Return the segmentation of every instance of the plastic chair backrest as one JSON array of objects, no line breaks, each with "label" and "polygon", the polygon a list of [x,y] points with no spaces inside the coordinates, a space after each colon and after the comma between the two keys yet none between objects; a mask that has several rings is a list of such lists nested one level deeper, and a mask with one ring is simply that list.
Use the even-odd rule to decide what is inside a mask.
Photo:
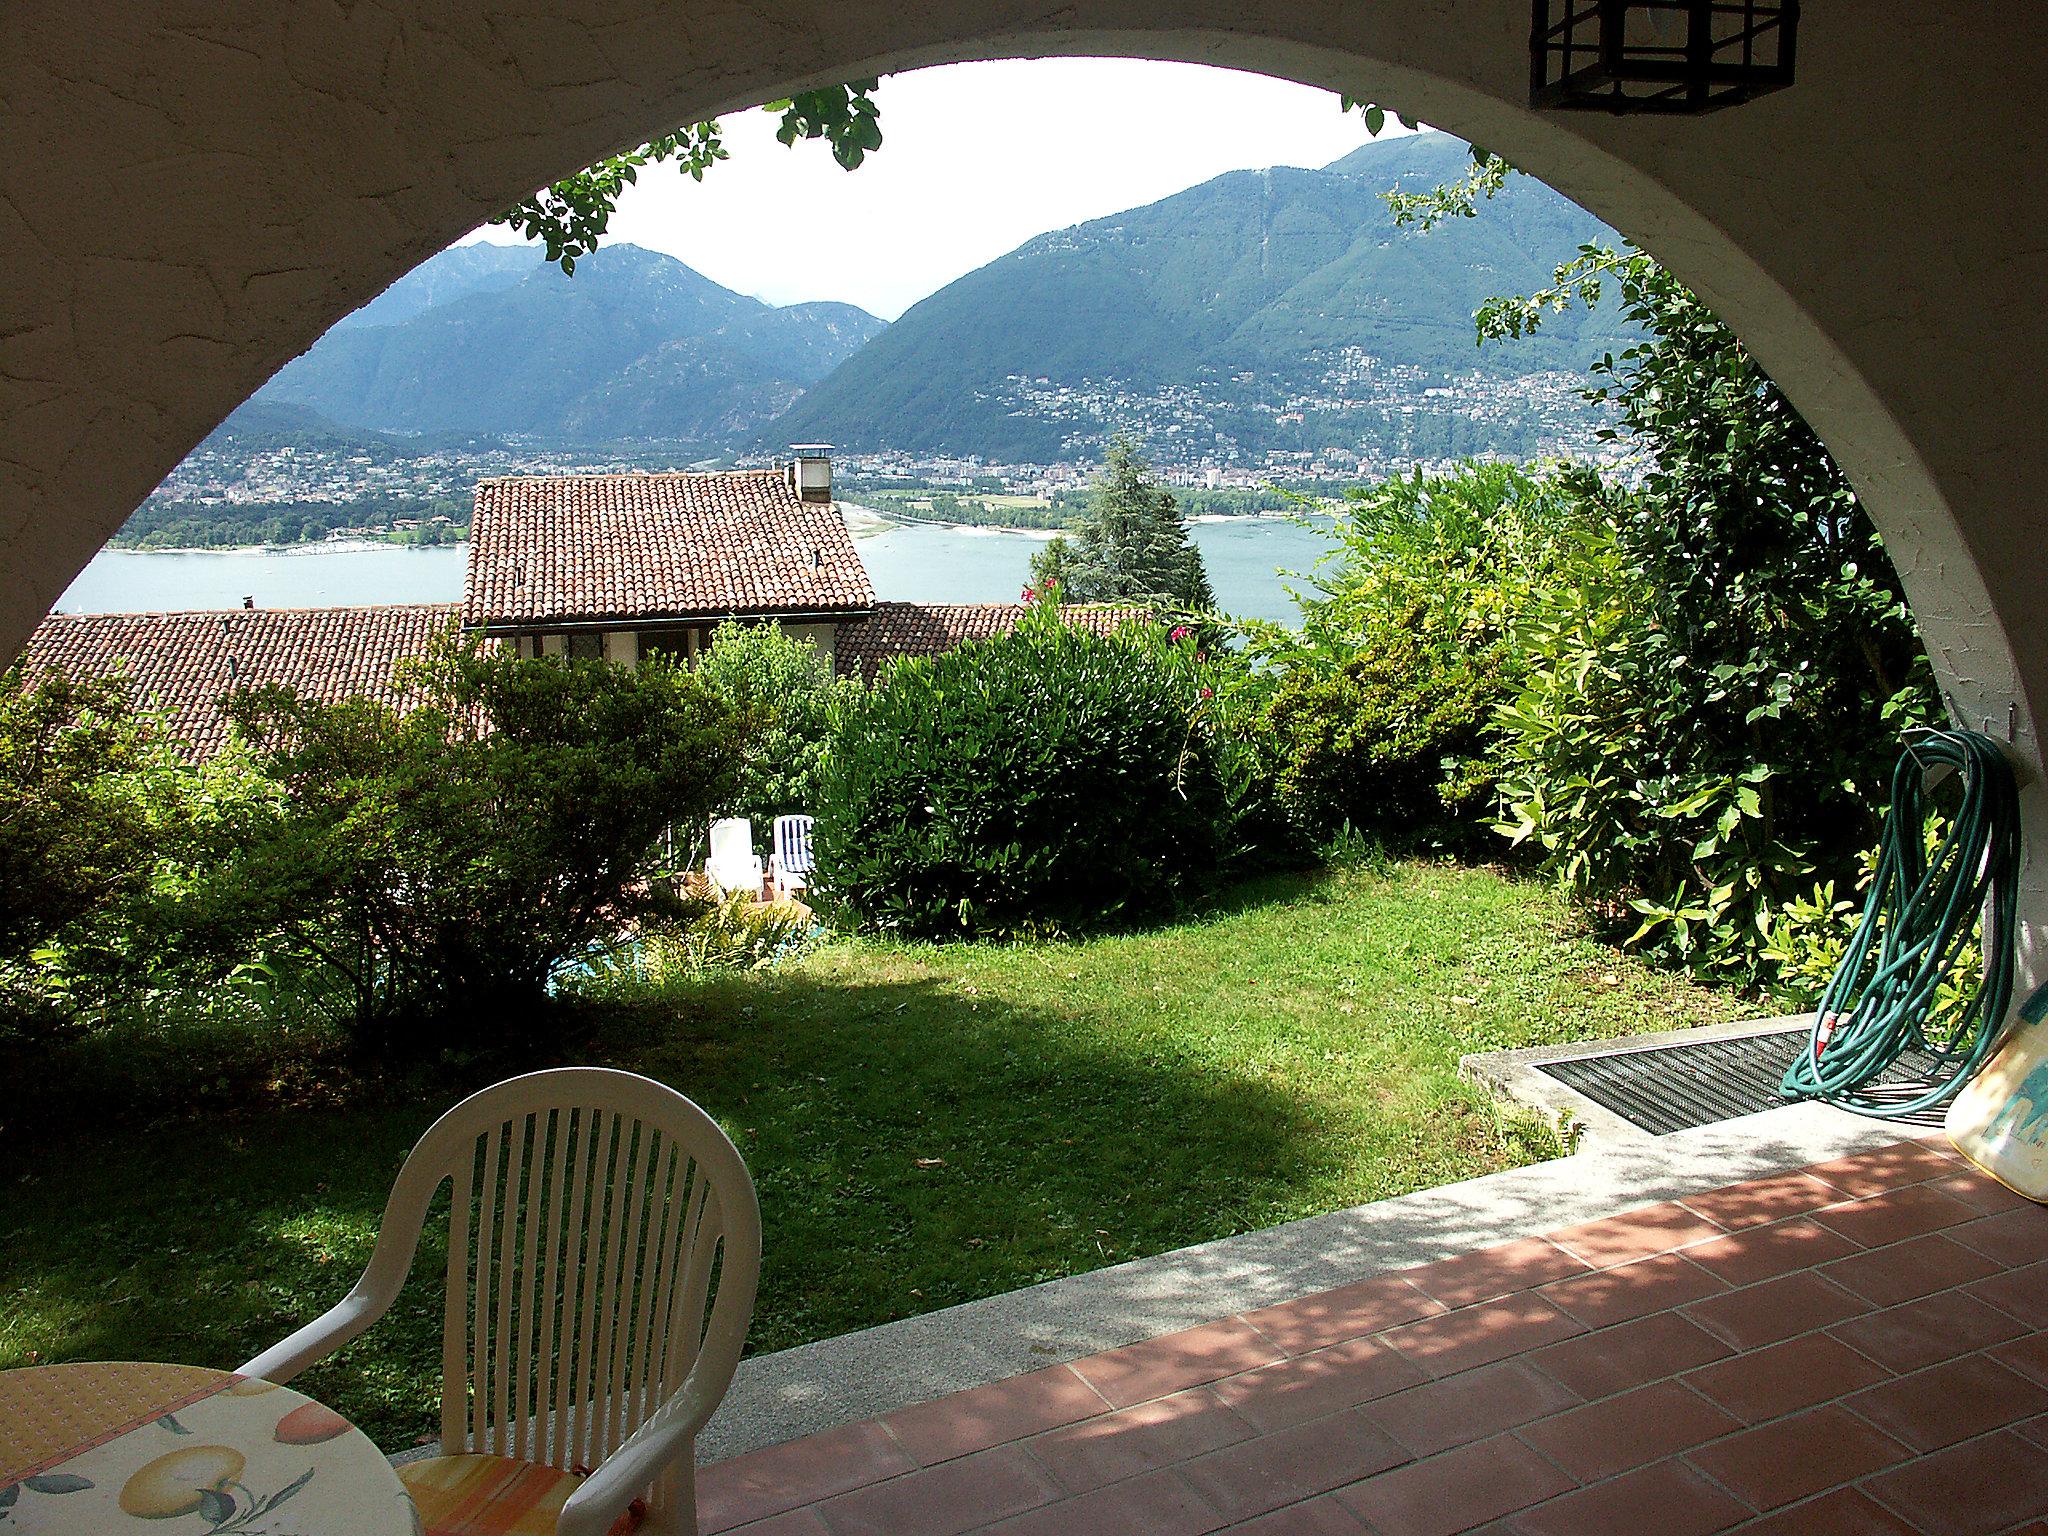
[{"label": "plastic chair backrest", "polygon": [[694,1365],[715,1402],[737,1365],[755,1300],[761,1243],[758,1204],[744,1162],[717,1124],[686,1097],[651,1079],[610,1069],[572,1068],[530,1074],[489,1087],[452,1108],[424,1135],[399,1174],[390,1207],[425,1206],[441,1183],[451,1182],[440,1439],[443,1454],[488,1452],[570,1469],[596,1466],[678,1390]]},{"label": "plastic chair backrest", "polygon": [[725,818],[713,822],[710,829],[709,856],[712,863],[722,865],[732,862],[742,863],[755,857],[751,822],[745,818]]},{"label": "plastic chair backrest", "polygon": [[813,869],[812,842],[813,818],[807,815],[789,815],[776,818],[773,827],[773,846],[777,869],[785,873],[806,874]]}]

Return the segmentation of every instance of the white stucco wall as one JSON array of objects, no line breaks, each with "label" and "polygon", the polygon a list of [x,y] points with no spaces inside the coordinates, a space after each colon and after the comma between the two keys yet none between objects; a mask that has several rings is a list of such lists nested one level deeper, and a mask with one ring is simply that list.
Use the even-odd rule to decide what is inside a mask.
[{"label": "white stucco wall", "polygon": [[[1525,108],[1527,0],[777,0],[535,0],[513,9],[437,0],[382,6],[287,0],[15,0],[0,31],[0,250],[8,298],[0,322],[0,650],[12,651],[76,571],[180,456],[279,366],[396,276],[534,186],[655,131],[828,81],[948,59],[1062,53],[1140,54],[1248,67],[1385,101],[1506,153],[1652,248],[1730,318],[1838,453],[1888,538],[1957,715],[2005,738],[2038,770],[2037,718],[2048,696],[2048,638],[2033,611],[2048,563],[2043,358],[2048,356],[2048,165],[2040,100],[2048,69],[2048,10],[1985,0],[1864,0],[1805,8],[1796,88],[1704,120],[1535,115]],[[2048,849],[2048,802],[2037,778],[2027,797],[2036,848]],[[2029,913],[2048,920],[2039,855],[2029,872]]]},{"label": "white stucco wall", "polygon": [[791,638],[808,641],[818,649],[828,667],[835,662],[838,625],[831,623],[786,623],[781,626],[785,634]]}]

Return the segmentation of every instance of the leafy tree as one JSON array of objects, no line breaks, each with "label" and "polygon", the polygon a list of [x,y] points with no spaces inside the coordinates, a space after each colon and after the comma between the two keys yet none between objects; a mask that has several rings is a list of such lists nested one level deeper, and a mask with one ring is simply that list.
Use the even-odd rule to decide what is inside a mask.
[{"label": "leafy tree", "polygon": [[[544,244],[547,258],[572,275],[576,262],[596,249],[626,187],[633,184],[643,166],[674,161],[680,171],[700,182],[709,167],[729,157],[718,120],[708,120],[677,129],[633,149],[606,158],[535,193],[492,219]],[[873,96],[880,82],[871,78],[805,92],[767,105],[764,110],[781,116],[776,138],[786,146],[801,140],[825,138],[840,166],[853,171],[883,142]]]},{"label": "leafy tree", "polygon": [[382,1052],[465,1038],[480,1046],[532,1027],[559,972],[614,941],[634,918],[662,907],[657,843],[665,826],[698,822],[728,798],[742,746],[732,712],[689,674],[655,662],[634,670],[555,658],[522,659],[452,638],[407,669],[408,714],[362,698],[322,705],[278,686],[239,695],[230,708],[282,798],[277,813],[230,847],[187,901],[188,930],[230,953],[267,949],[300,954],[339,979],[349,997],[349,1025],[359,1048]]},{"label": "leafy tree", "polygon": [[1858,854],[1873,842],[1901,726],[1930,718],[1937,704],[1899,580],[1853,490],[1814,432],[1721,320],[1646,253],[1586,248],[1545,293],[1492,303],[1478,317],[1486,337],[1522,336],[1569,302],[1595,302],[1610,283],[1645,340],[1596,364],[1594,398],[1611,402],[1647,461],[1632,488],[1580,476],[1576,486],[1595,529],[1571,575],[1543,591],[1524,632],[1540,660],[1522,697],[1504,717],[1503,832],[1542,848],[1563,879],[1597,903],[1633,913],[1633,939],[1670,956],[1756,980],[1769,972],[1763,944],[1779,913],[1823,883],[1852,887]]},{"label": "leafy tree", "polygon": [[73,680],[60,673],[46,674],[30,685],[19,663],[0,679],[0,961],[24,962],[34,950],[78,925],[102,918],[146,892],[170,768],[121,678]]},{"label": "leafy tree", "polygon": [[855,679],[837,679],[820,650],[806,640],[790,637],[775,623],[731,623],[719,626],[710,649],[698,662],[697,677],[706,689],[747,724],[747,750],[722,813],[744,815],[764,830],[777,815],[810,813],[815,804],[835,708],[858,696],[859,684]]},{"label": "leafy tree", "polygon": [[1120,436],[1110,445],[1087,510],[1071,533],[1058,536],[1032,559],[1032,575],[1041,585],[1050,577],[1060,600],[1070,602],[1140,601],[1156,603],[1188,614],[1213,610],[1214,600],[1198,549],[1193,543],[1173,495],[1160,485],[1130,439]]},{"label": "leafy tree", "polygon": [[[1414,224],[1425,232],[1450,217],[1476,217],[1479,203],[1496,197],[1517,169],[1503,158],[1478,145],[1471,144],[1471,164],[1460,177],[1418,193],[1390,190],[1382,196],[1399,224]],[[1370,135],[1377,138],[1385,128],[1389,112],[1378,104],[1345,95],[1339,98],[1344,112],[1361,111]],[[1413,130],[1422,126],[1417,120],[1396,112],[1393,117],[1404,127]]]},{"label": "leafy tree", "polygon": [[1337,545],[1300,601],[1300,628],[1245,624],[1256,735],[1271,757],[1281,801],[1304,832],[1321,840],[1347,825],[1400,840],[1459,835],[1459,823],[1489,799],[1497,712],[1518,694],[1528,666],[1514,629],[1535,590],[1558,575],[1561,548],[1578,509],[1559,478],[1505,465],[1468,465],[1442,477],[1417,474],[1351,492],[1333,534]]}]

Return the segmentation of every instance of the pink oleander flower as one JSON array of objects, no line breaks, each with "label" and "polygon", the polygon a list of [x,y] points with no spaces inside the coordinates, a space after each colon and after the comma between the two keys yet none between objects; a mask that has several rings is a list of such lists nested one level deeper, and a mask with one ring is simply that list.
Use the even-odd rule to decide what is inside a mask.
[{"label": "pink oleander flower", "polygon": [[1191,632],[1187,626],[1182,625],[1172,628],[1169,637],[1170,643],[1179,643],[1188,637]]},{"label": "pink oleander flower", "polygon": [[1022,589],[1020,596],[1020,601],[1026,603],[1030,602],[1035,598],[1035,593],[1033,588],[1028,585]]},{"label": "pink oleander flower", "polygon": [[1213,697],[1213,690],[1208,687],[1202,687],[1199,692],[1199,697],[1205,700]]},{"label": "pink oleander flower", "polygon": [[1058,585],[1057,579],[1048,577],[1044,583],[1044,590],[1049,593],[1056,589]]}]

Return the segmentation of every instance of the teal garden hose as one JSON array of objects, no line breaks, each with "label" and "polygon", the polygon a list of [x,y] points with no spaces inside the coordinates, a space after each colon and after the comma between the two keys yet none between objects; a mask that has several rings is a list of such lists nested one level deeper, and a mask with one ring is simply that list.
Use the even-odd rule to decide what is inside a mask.
[{"label": "teal garden hose", "polygon": [[[1787,1070],[1781,1086],[1788,1097],[1822,1099],[1872,1117],[1903,1117],[1931,1109],[1950,1098],[1986,1060],[2006,1018],[2013,990],[2021,835],[2017,788],[2011,764],[1993,739],[1965,729],[1914,732],[1895,770],[1874,880],[1852,940],[1822,999],[1808,1044]],[[1931,1033],[1926,1029],[1940,987],[1966,954],[1980,919],[1983,925],[1984,975],[1953,1024]],[[1961,775],[1961,803],[1930,856],[1928,849],[1929,775],[1945,767]],[[1926,1052],[1931,1062],[1911,1087],[1878,1088],[1876,1081],[1908,1051]]]}]

